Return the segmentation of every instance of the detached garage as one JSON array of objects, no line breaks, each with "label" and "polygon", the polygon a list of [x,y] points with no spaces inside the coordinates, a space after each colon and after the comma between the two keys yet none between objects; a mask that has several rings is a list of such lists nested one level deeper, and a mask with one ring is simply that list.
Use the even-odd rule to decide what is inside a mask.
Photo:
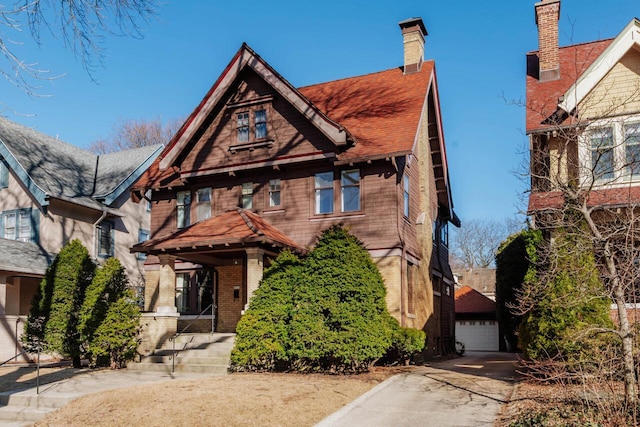
[{"label": "detached garage", "polygon": [[499,332],[498,323],[496,319],[496,306],[495,302],[468,286],[464,286],[455,292],[456,337],[456,341],[463,343],[466,351],[499,351]]}]

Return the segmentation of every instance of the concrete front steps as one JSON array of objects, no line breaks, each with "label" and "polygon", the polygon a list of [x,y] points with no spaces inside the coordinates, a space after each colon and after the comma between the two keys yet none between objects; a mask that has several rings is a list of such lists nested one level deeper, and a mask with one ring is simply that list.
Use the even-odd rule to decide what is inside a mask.
[{"label": "concrete front steps", "polygon": [[[230,355],[234,345],[235,333],[186,333],[176,337],[175,350],[176,348],[175,372],[222,374],[226,374],[230,365]],[[130,363],[126,366],[129,370],[142,371],[172,372],[173,342],[167,341],[150,355],[142,357],[140,362]]]},{"label": "concrete front steps", "polygon": [[50,395],[42,394],[36,395],[31,391],[23,392],[4,392],[0,393],[0,426],[11,426],[30,425],[34,422],[40,420],[50,412],[54,411],[64,406],[82,395],[77,393],[71,393]]}]

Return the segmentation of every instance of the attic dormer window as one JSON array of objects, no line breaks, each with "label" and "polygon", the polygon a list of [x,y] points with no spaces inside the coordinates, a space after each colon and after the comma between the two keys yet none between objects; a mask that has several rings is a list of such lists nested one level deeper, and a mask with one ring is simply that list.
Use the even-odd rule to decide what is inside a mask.
[{"label": "attic dormer window", "polygon": [[247,150],[252,151],[258,148],[268,148],[272,146],[274,141],[270,138],[269,119],[271,103],[273,100],[273,96],[265,96],[256,98],[227,104],[227,108],[235,110],[234,114],[236,131],[228,150],[234,155],[237,151]]}]

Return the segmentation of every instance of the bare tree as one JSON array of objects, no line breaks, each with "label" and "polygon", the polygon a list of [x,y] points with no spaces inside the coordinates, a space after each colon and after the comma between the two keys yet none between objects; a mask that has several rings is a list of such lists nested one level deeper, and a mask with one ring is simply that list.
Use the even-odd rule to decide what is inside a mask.
[{"label": "bare tree", "polygon": [[494,262],[497,251],[501,242],[509,235],[522,229],[524,225],[522,222],[514,218],[509,218],[502,221],[473,219],[462,222],[462,227],[456,231],[451,240],[451,262],[453,266],[466,269],[479,268],[485,268],[491,266]]},{"label": "bare tree", "polygon": [[164,123],[158,118],[150,120],[141,119],[135,120],[124,120],[114,127],[111,135],[106,138],[95,141],[87,148],[97,154],[101,154],[147,146],[157,144],[162,144],[166,145],[180,127],[183,121],[176,119]]},{"label": "bare tree", "polygon": [[41,45],[43,32],[49,32],[55,37],[61,37],[64,43],[79,59],[90,75],[93,68],[102,63],[103,55],[102,42],[108,34],[141,37],[139,23],[147,21],[157,13],[157,0],[103,0],[85,1],[51,0],[25,0],[16,2],[11,6],[0,5],[0,57],[3,61],[0,65],[0,75],[11,84],[23,90],[30,95],[38,95],[38,80],[52,78],[49,71],[39,65],[37,61],[24,58],[19,54],[20,46],[26,43],[24,39],[27,33],[35,44]]}]

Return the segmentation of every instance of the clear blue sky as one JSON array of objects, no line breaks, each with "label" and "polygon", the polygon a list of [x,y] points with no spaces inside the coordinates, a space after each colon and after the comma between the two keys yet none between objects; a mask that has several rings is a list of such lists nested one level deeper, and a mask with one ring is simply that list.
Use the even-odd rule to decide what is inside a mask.
[{"label": "clear blue sky", "polygon": [[[537,30],[534,18],[534,1],[443,1],[427,0],[382,1],[348,0],[319,2],[306,0],[225,2],[213,1],[165,0],[158,20],[144,25],[144,39],[113,37],[105,39],[105,66],[94,71],[92,80],[59,39],[44,38],[40,50],[30,40],[21,49],[26,60],[36,61],[54,74],[67,73],[63,78],[43,82],[40,92],[52,96],[32,99],[0,80],[1,101],[20,114],[5,110],[2,114],[15,121],[82,147],[110,134],[114,125],[125,119],[170,119],[187,116],[199,102],[244,40],[296,87],[397,67],[403,62],[402,39],[397,22],[410,17],[422,17],[429,33],[426,42],[426,59],[435,59],[455,208],[461,219],[500,219],[514,215],[523,206],[517,199],[526,187],[512,172],[520,167],[527,139],[524,133],[524,108],[511,105],[503,100],[524,100],[525,52],[537,49]],[[561,0],[560,45],[613,37],[635,16],[640,16],[640,3],[636,0]]]}]

